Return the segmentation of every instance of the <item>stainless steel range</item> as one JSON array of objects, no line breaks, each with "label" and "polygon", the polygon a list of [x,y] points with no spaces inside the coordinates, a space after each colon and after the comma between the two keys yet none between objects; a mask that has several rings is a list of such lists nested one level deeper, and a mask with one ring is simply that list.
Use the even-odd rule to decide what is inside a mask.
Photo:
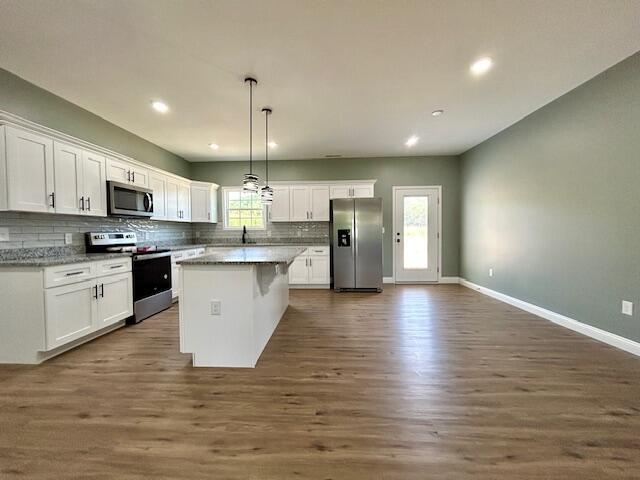
[{"label": "stainless steel range", "polygon": [[132,252],[132,263],[134,314],[126,323],[137,323],[148,317],[169,307],[172,303],[171,278],[171,251],[164,249],[159,249],[155,247],[138,247],[136,232],[91,232],[86,234],[86,245],[88,253],[121,252]]}]

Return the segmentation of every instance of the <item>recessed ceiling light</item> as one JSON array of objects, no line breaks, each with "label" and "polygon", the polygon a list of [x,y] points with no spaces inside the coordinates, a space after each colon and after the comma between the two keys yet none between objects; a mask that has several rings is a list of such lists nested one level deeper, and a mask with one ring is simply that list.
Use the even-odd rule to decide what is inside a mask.
[{"label": "recessed ceiling light", "polygon": [[470,68],[471,73],[477,76],[482,75],[488,72],[492,68],[493,64],[493,60],[489,57],[482,57],[473,63]]},{"label": "recessed ceiling light", "polygon": [[419,139],[420,138],[414,135],[410,137],[405,143],[406,146],[411,147],[415,145],[418,141]]},{"label": "recessed ceiling light", "polygon": [[444,110],[440,109],[436,110],[435,110],[430,114],[435,117],[441,116],[444,112]]},{"label": "recessed ceiling light", "polygon": [[169,109],[169,108],[167,104],[161,101],[157,100],[153,101],[152,101],[151,105],[153,109],[160,113],[167,113]]},{"label": "recessed ceiling light", "polygon": [[278,147],[278,144],[275,142],[272,141],[268,143],[269,148],[274,148]]},{"label": "recessed ceiling light", "polygon": [[219,149],[219,145],[214,143],[210,143],[209,146],[212,150],[217,150]]}]

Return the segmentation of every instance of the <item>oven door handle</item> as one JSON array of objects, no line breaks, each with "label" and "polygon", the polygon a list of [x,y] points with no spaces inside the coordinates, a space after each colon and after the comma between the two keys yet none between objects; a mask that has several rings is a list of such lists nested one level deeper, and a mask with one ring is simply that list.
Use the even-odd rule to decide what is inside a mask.
[{"label": "oven door handle", "polygon": [[170,251],[168,252],[162,252],[150,254],[136,255],[133,256],[133,261],[136,262],[149,260],[164,257],[168,257],[172,256]]}]

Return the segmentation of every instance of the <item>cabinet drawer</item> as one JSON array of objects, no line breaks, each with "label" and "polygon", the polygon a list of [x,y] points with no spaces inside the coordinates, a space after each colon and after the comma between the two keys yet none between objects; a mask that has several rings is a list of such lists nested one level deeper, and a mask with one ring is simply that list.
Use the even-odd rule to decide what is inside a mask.
[{"label": "cabinet drawer", "polygon": [[45,268],[44,273],[44,287],[48,288],[76,283],[93,278],[96,274],[94,263],[76,263]]},{"label": "cabinet drawer", "polygon": [[185,257],[185,251],[178,251],[180,252],[176,252],[172,253],[171,258],[173,263],[184,259]]},{"label": "cabinet drawer", "polygon": [[131,261],[131,257],[124,257],[97,262],[97,267],[96,272],[97,276],[109,275],[111,274],[129,272],[132,268]]},{"label": "cabinet drawer", "polygon": [[306,251],[306,254],[310,256],[328,256],[330,252],[329,247],[330,246],[314,246],[312,247],[308,247]]}]

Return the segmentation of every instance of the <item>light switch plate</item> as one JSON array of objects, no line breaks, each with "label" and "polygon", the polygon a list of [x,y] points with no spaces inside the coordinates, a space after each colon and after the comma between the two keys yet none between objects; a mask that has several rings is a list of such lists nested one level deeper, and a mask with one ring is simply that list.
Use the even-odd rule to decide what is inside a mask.
[{"label": "light switch plate", "polygon": [[633,315],[633,303],[628,301],[623,300],[622,303],[622,314],[628,315],[631,316]]},{"label": "light switch plate", "polygon": [[65,233],[65,237],[64,239],[66,244],[68,245],[72,243],[72,234],[70,233]]},{"label": "light switch plate", "polygon": [[0,229],[0,241],[8,241],[10,240],[9,235],[9,228],[5,227],[1,228]]},{"label": "light switch plate", "polygon": [[489,276],[492,277],[493,277],[493,268],[489,268]]}]

